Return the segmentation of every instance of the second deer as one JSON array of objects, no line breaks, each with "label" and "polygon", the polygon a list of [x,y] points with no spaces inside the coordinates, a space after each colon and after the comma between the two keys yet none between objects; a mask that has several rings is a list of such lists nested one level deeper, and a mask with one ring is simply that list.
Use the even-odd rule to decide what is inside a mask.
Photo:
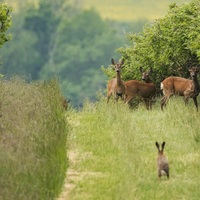
[{"label": "second deer", "polygon": [[198,72],[199,74],[199,68],[197,67],[190,67],[189,70],[190,76],[192,80],[183,78],[181,77],[174,77],[174,76],[166,78],[166,79],[161,82],[161,88],[163,91],[164,96],[161,100],[161,108],[163,111],[163,108],[167,103],[170,97],[174,95],[176,95],[183,96],[186,104],[188,103],[189,98],[193,98],[194,103],[196,107],[197,112],[198,110],[198,108],[197,97],[200,91],[200,88],[199,83],[197,77]]},{"label": "second deer", "polygon": [[126,88],[126,94],[125,103],[129,104],[133,98],[134,99],[135,97],[139,97],[143,99],[146,107],[148,110],[152,108],[152,100],[155,96],[156,92],[156,88],[155,84],[151,81],[150,76],[150,75],[152,72],[152,68],[150,68],[150,70],[146,72],[144,71],[142,67],[140,67],[140,71],[142,75],[142,80],[144,81],[133,80],[127,81],[125,82]]}]

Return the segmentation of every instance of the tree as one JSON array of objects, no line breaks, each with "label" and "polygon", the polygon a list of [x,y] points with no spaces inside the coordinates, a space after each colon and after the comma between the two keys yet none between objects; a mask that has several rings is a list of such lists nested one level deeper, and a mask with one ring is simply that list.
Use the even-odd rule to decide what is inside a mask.
[{"label": "tree", "polygon": [[85,97],[88,97],[94,100],[99,89],[105,88],[106,78],[100,70],[100,65],[110,63],[111,57],[115,54],[115,49],[121,46],[123,41],[110,26],[108,22],[102,20],[98,13],[94,10],[87,10],[75,16],[71,19],[63,18],[60,23],[56,33],[54,52],[51,62],[47,63],[41,72],[41,78],[47,78],[53,76],[59,77],[60,81],[68,82],[68,86],[64,92],[67,97],[71,99],[74,105],[79,105],[83,103]]},{"label": "tree", "polygon": [[[63,13],[67,13],[68,16],[76,14],[76,7],[70,4],[71,0],[60,0],[56,1],[50,0],[48,2],[44,0],[40,0],[36,7],[34,1],[31,3],[17,2],[17,8],[18,12],[13,13],[13,25],[11,31],[13,38],[12,42],[6,45],[3,52],[1,51],[3,63],[1,66],[2,73],[10,75],[15,74],[29,76],[34,80],[39,79],[38,75],[43,67],[51,58],[52,53],[55,39],[55,34],[57,27],[59,24],[59,20]],[[70,5],[66,4],[69,3]]]},{"label": "tree", "polygon": [[11,35],[7,34],[8,27],[9,29],[11,25],[11,15],[10,17],[11,8],[10,8],[4,3],[0,3],[0,47],[2,47],[3,46],[5,42],[9,41],[11,39]]},{"label": "tree", "polygon": [[[188,77],[188,71],[186,68],[189,66],[195,66],[199,65],[200,57],[200,45],[199,41],[200,37],[200,20],[199,16],[200,8],[200,1],[194,0],[189,3],[178,7],[175,3],[170,5],[168,13],[165,17],[157,20],[152,24],[146,26],[140,34],[127,34],[130,41],[130,46],[126,47],[119,48],[118,51],[126,61],[123,76],[125,80],[132,79],[140,79],[139,67],[149,68],[152,67],[154,71],[153,76],[153,81],[159,84],[161,80],[165,77],[173,75]],[[105,72],[108,76],[111,76],[110,69],[106,69]]]}]

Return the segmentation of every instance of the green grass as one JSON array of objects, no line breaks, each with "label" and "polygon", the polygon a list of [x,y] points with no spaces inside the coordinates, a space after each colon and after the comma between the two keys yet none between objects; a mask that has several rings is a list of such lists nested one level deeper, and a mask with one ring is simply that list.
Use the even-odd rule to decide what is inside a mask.
[{"label": "green grass", "polygon": [[10,80],[1,80],[0,83],[0,165],[0,200],[29,200],[54,199],[60,191],[65,177],[66,165],[66,142],[67,134],[65,116],[61,101],[61,94],[58,85],[56,81],[42,82],[28,83],[23,79],[18,77],[14,77]]},{"label": "green grass", "polygon": [[[191,99],[187,107],[181,98],[172,98],[163,113],[160,109],[158,100],[152,111],[146,111],[143,105],[135,109],[131,110],[121,103],[115,105],[110,102],[108,106],[103,99],[95,104],[85,103],[83,110],[79,111],[72,110],[68,116],[68,121],[71,125],[68,140],[69,152],[76,152],[76,156],[70,160],[70,169],[78,173],[77,177],[71,180],[75,187],[70,192],[69,200],[92,200],[96,199],[107,200],[158,199],[186,199],[195,200],[199,199],[200,193],[199,189],[200,185],[199,177],[200,161],[200,138],[199,125],[200,113],[196,111]],[[160,182],[158,181],[156,165],[157,152],[155,141],[161,142],[166,141],[165,152],[169,160],[170,170],[170,178],[168,181],[164,176]]]}]

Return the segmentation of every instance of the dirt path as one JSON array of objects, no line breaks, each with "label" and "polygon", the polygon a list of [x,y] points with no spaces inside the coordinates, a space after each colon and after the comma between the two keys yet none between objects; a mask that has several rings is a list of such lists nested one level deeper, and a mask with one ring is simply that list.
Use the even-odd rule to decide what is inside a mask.
[{"label": "dirt path", "polygon": [[68,169],[66,173],[66,178],[63,186],[62,191],[59,196],[56,200],[69,200],[71,191],[75,188],[77,183],[81,181],[84,181],[84,179],[88,179],[89,176],[91,179],[95,177],[102,177],[105,175],[100,172],[84,171],[79,172],[75,170],[75,164],[80,163],[84,160],[89,158],[93,155],[89,152],[85,152],[80,154],[80,152],[76,150],[70,150],[68,153],[69,165]]},{"label": "dirt path", "polygon": [[69,167],[66,173],[65,184],[64,182],[63,188],[61,193],[57,199],[58,200],[68,200],[70,199],[69,194],[70,196],[70,193],[75,186],[74,181],[78,179],[80,177],[80,173],[79,173],[75,171],[74,171],[73,167],[76,161],[77,157],[77,153],[73,151],[69,151],[68,154],[69,164],[70,162]]}]

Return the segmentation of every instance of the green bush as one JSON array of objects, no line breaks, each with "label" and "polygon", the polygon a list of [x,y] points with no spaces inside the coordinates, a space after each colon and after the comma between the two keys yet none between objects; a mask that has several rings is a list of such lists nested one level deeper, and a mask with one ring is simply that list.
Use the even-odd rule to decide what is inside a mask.
[{"label": "green bush", "polygon": [[62,104],[62,98],[59,87],[56,81],[27,83],[25,79],[16,77],[9,80],[1,80],[0,83],[0,161],[0,199],[7,200],[52,199],[53,199],[58,195],[65,176],[66,166],[66,148],[67,128],[65,120],[65,113]]}]

